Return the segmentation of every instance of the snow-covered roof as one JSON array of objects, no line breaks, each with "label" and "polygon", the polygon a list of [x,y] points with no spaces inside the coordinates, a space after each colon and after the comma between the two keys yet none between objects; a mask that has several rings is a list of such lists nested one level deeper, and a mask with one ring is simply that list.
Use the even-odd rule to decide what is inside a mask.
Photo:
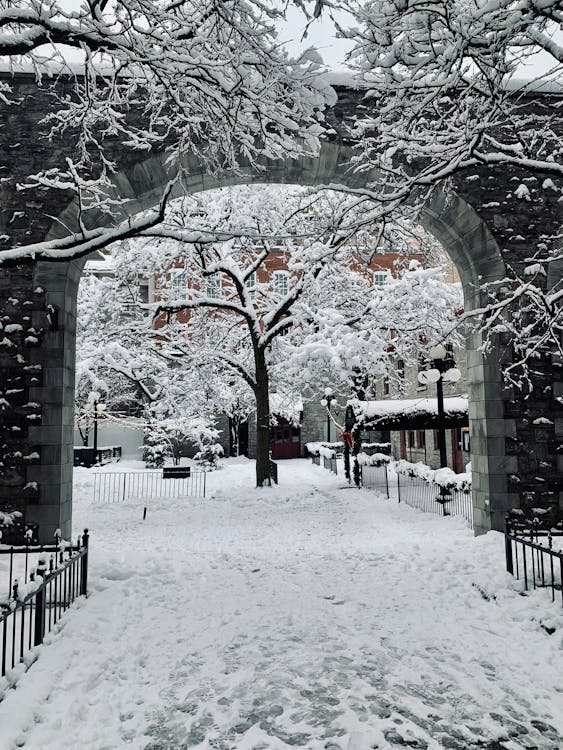
[{"label": "snow-covered roof", "polygon": [[84,270],[85,273],[91,273],[97,275],[109,275],[113,274],[113,265],[111,256],[106,256],[93,260],[88,260],[85,265]]},{"label": "snow-covered roof", "polygon": [[[437,398],[419,398],[415,399],[396,399],[365,401],[352,400],[347,403],[353,410],[357,422],[365,426],[371,425],[382,429],[389,428],[402,429],[406,428],[421,429],[425,427],[431,428],[435,427],[438,415],[438,409]],[[468,400],[467,396],[444,397],[444,411],[447,426],[467,424],[468,408]]]}]

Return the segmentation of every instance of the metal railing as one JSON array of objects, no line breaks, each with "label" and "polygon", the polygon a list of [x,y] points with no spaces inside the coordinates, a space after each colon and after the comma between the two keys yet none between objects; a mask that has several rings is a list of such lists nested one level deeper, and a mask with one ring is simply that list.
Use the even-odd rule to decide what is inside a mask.
[{"label": "metal railing", "polygon": [[551,589],[552,602],[559,598],[563,607],[563,551],[553,550],[553,534],[549,531],[541,532],[536,521],[529,530],[529,539],[525,538],[524,531],[511,528],[510,519],[506,518],[505,543],[506,570],[518,580],[523,580],[525,591],[541,588]]},{"label": "metal railing", "polygon": [[270,478],[273,483],[277,485],[278,483],[278,467],[277,463],[270,458],[269,461],[269,466]]},{"label": "metal railing", "polygon": [[122,446],[105,446],[95,449],[91,447],[86,447],[78,446],[74,448],[74,466],[82,466],[89,468],[97,464],[106,464],[112,462],[118,462],[122,457]]},{"label": "metal railing", "polygon": [[323,465],[325,469],[327,469],[336,475],[337,475],[337,461],[336,457],[327,458],[326,456],[323,456]]},{"label": "metal railing", "polygon": [[[42,643],[46,633],[50,632],[77,597],[87,595],[88,577],[88,550],[89,536],[87,528],[75,545],[60,543],[54,545],[38,547],[20,547],[0,548],[0,559],[7,558],[9,567],[9,582],[7,593],[0,596],[0,678],[19,663],[23,662],[26,655],[35,647]],[[23,580],[14,574],[18,570],[23,570]]]},{"label": "metal railing", "polygon": [[163,476],[162,469],[132,472],[106,471],[94,473],[94,479],[93,502],[109,503],[146,500],[159,498],[205,497],[206,485],[206,472],[199,470],[191,470],[189,476]]},{"label": "metal railing", "polygon": [[318,466],[322,466],[326,469],[337,475],[337,458],[335,457],[329,458],[325,456],[315,455],[311,455],[312,463]]},{"label": "metal railing", "polygon": [[473,509],[471,492],[455,489],[443,489],[437,484],[425,481],[422,477],[413,477],[396,471],[386,463],[380,466],[363,466],[361,483],[363,488],[379,490],[389,498],[426,512],[442,515],[449,515],[462,516],[473,529]]}]

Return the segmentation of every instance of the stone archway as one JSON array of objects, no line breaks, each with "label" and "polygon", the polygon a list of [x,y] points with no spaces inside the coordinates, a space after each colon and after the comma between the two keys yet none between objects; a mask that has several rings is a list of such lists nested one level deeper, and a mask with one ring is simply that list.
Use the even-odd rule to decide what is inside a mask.
[{"label": "stone archway", "polygon": [[[75,334],[76,328],[76,297],[84,260],[77,260],[67,263],[38,262],[34,267],[33,288],[45,290],[45,304],[58,310],[57,328],[46,331],[41,346],[33,350],[33,362],[42,366],[42,384],[30,387],[29,400],[42,405],[41,423],[29,425],[28,443],[40,458],[27,467],[26,483],[38,482],[38,494],[27,501],[26,521],[39,524],[41,539],[47,540],[58,526],[66,537],[70,534],[72,513],[72,486]],[[507,509],[518,505],[517,495],[507,493],[506,475],[513,462],[504,455],[505,420],[499,369],[491,362],[484,361],[475,335],[468,343],[468,367],[471,409],[470,416],[473,452],[475,529],[478,534],[501,526]],[[420,220],[443,246],[458,268],[463,283],[467,307],[478,302],[477,288],[480,280],[496,280],[505,276],[505,267],[497,244],[489,229],[467,202],[451,191],[436,188],[424,210]],[[264,163],[262,172],[243,166],[239,170],[210,176],[198,164],[191,164],[187,177],[175,188],[172,198],[227,185],[260,182],[305,185],[342,185],[360,187],[369,180],[369,176],[349,170],[351,147],[325,142],[318,157],[282,163]],[[131,215],[154,206],[168,177],[163,156],[155,155],[116,176],[116,194],[128,199],[127,212]],[[63,236],[75,222],[77,207],[71,203],[52,225],[47,238]]]}]

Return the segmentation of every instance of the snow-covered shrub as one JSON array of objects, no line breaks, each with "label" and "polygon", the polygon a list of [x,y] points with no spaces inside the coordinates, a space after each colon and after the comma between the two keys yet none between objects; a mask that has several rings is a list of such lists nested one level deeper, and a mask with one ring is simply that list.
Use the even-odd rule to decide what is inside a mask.
[{"label": "snow-covered shrub", "polygon": [[309,456],[324,456],[328,458],[333,458],[339,455],[343,452],[343,443],[339,441],[337,442],[322,442],[319,441],[315,442],[309,442],[305,444],[305,447]]},{"label": "snow-covered shrub", "polygon": [[319,455],[323,457],[328,459],[332,459],[336,457],[336,452],[334,449],[322,444],[319,448]]},{"label": "snow-covered shrub", "polygon": [[147,468],[159,468],[163,466],[165,461],[166,456],[170,454],[170,449],[166,442],[158,435],[150,432],[146,432],[143,447],[143,460]]},{"label": "snow-covered shrub", "polygon": [[222,446],[218,443],[208,443],[199,452],[195,454],[194,459],[200,463],[204,469],[213,470],[218,468],[219,458],[223,456],[224,452]]},{"label": "snow-covered shrub", "polygon": [[421,478],[428,482],[449,490],[459,490],[467,493],[471,492],[472,482],[471,472],[457,474],[447,467],[435,470],[421,462],[413,463],[401,459],[393,463],[397,473]]},{"label": "snow-covered shrub", "polygon": [[392,460],[390,456],[385,454],[381,453],[368,454],[364,452],[360,452],[356,458],[360,466],[367,466],[380,467],[384,465],[389,464]]},{"label": "snow-covered shrub", "polygon": [[201,419],[197,423],[195,419],[191,426],[190,436],[194,443],[198,446],[199,450],[194,456],[195,460],[201,463],[202,467],[211,470],[218,468],[219,459],[224,453],[223,448],[217,441],[220,435],[220,431],[215,428],[210,426],[205,420]]}]

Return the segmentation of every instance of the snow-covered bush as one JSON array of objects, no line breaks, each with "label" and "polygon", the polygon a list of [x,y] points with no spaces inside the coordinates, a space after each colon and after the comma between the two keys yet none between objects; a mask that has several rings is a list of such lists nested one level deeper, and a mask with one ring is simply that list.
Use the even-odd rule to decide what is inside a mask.
[{"label": "snow-covered bush", "polygon": [[402,459],[393,462],[396,472],[401,474],[420,478],[431,484],[435,484],[445,489],[455,490],[459,490],[467,493],[471,492],[472,480],[470,471],[457,474],[447,467],[434,470],[422,462],[412,463]]},{"label": "snow-covered bush", "polygon": [[356,458],[360,466],[369,466],[380,467],[384,465],[389,464],[392,460],[390,456],[385,454],[380,453],[368,454],[364,452],[360,452]]},{"label": "snow-covered bush", "polygon": [[203,468],[210,470],[218,468],[219,458],[224,455],[224,451],[222,447],[219,443],[208,443],[199,452],[195,454],[194,459],[200,463]]},{"label": "snow-covered bush", "polygon": [[333,458],[342,453],[343,447],[342,442],[309,442],[304,444],[309,456],[322,456],[328,458]]}]

